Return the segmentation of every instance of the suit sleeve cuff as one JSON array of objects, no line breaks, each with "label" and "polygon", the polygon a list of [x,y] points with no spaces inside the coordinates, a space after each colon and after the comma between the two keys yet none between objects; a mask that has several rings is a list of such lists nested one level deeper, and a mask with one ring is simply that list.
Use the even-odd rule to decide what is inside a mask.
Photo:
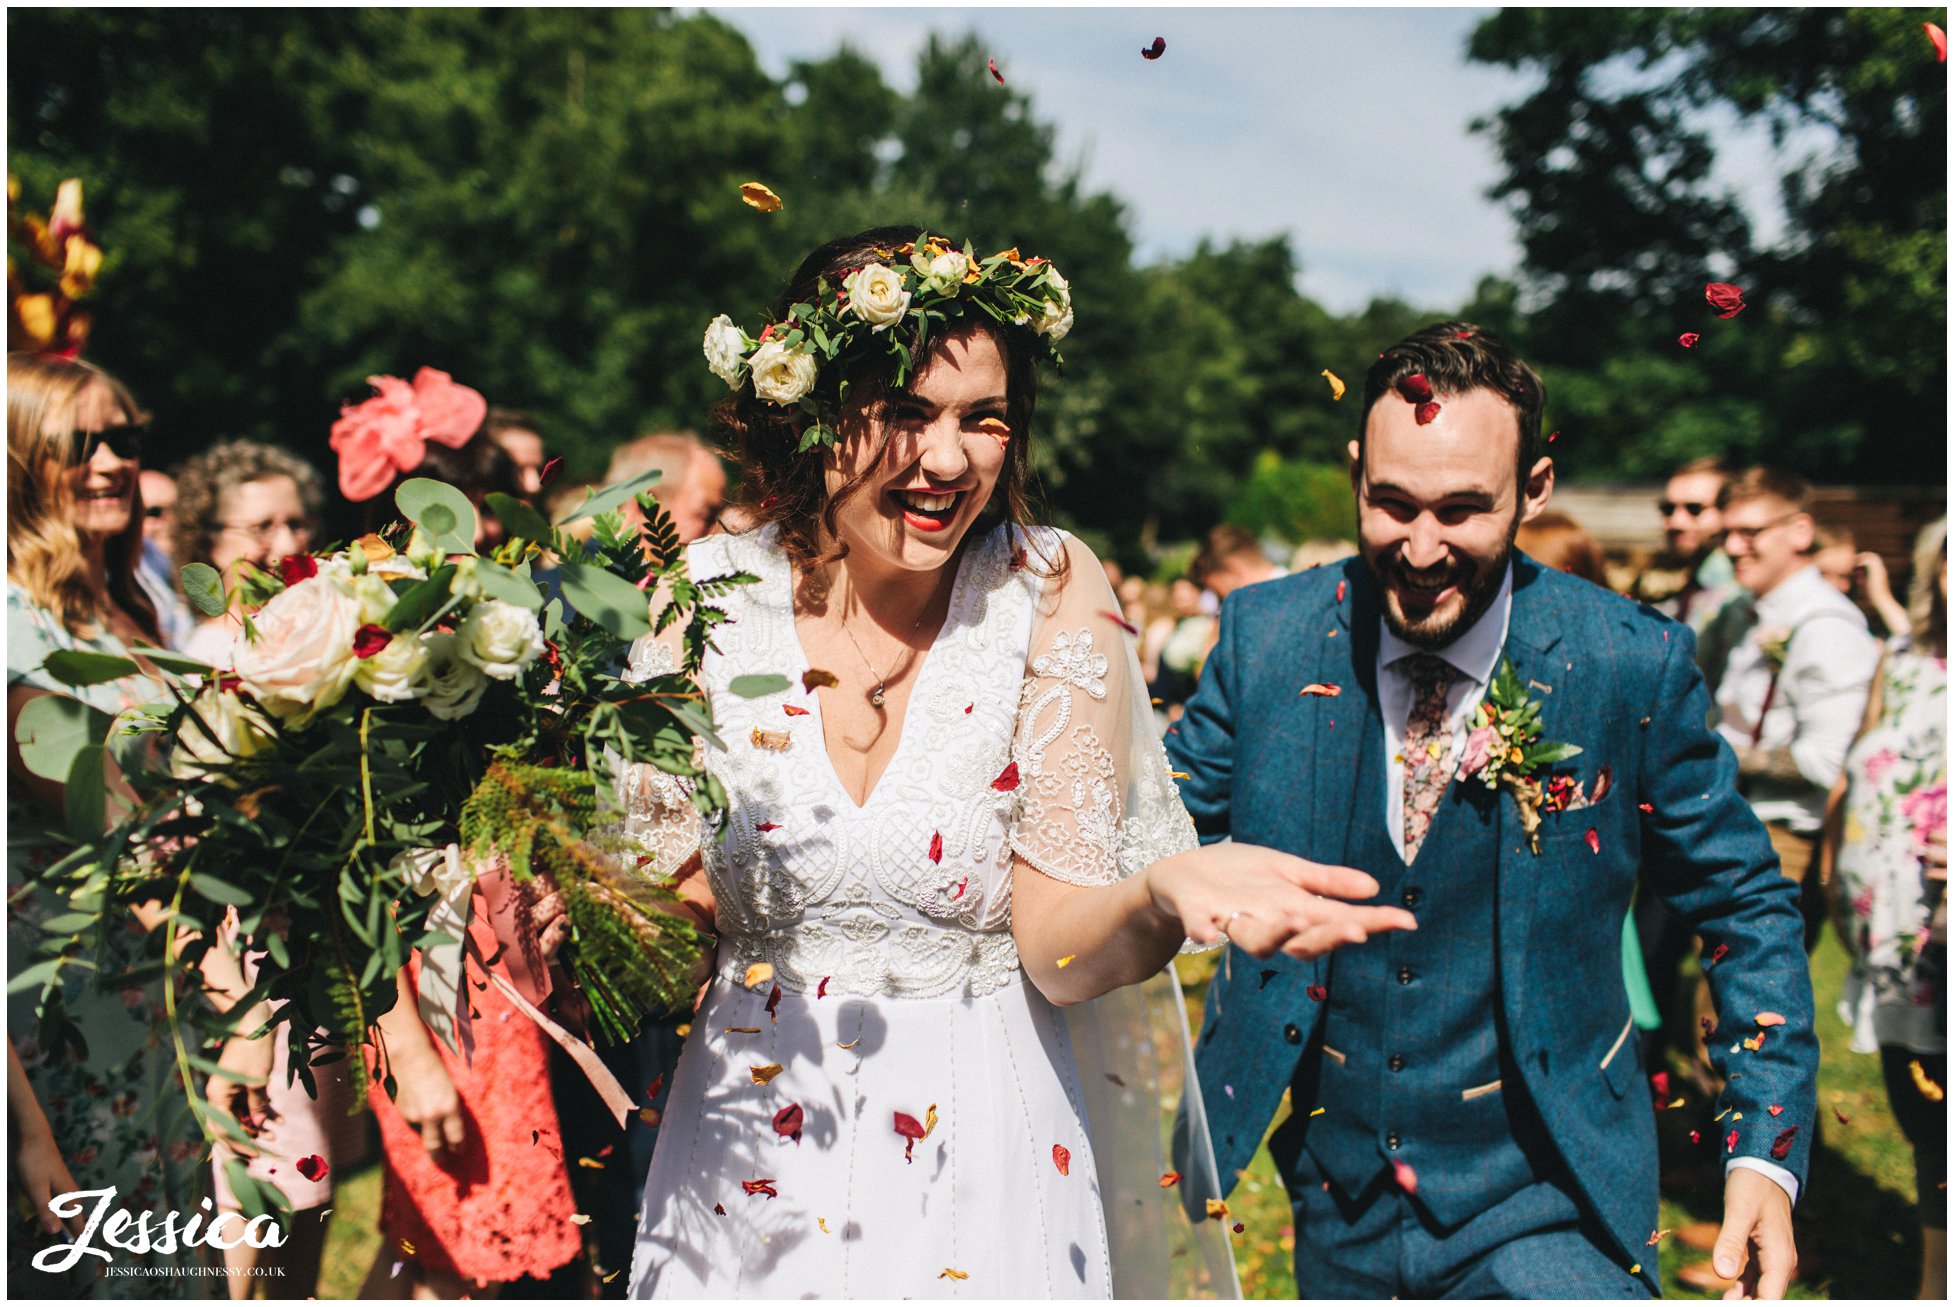
[{"label": "suit sleeve cuff", "polygon": [[1764,1159],[1744,1156],[1730,1158],[1726,1163],[1726,1177],[1733,1168],[1749,1169],[1762,1173],[1783,1188],[1795,1207],[1799,1192],[1799,1181],[1789,1170]]}]

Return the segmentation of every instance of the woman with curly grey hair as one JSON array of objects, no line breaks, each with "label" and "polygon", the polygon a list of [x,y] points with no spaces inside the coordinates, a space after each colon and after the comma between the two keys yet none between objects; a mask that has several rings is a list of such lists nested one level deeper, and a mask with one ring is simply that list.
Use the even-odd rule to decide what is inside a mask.
[{"label": "woman with curly grey hair", "polygon": [[[305,551],[315,532],[323,496],[323,480],[308,463],[274,446],[247,440],[223,440],[188,460],[175,472],[178,490],[171,549],[178,567],[201,562],[218,570],[228,593],[235,591],[241,568],[270,569],[281,557]],[[184,643],[184,653],[212,664],[224,662],[241,627],[236,611],[202,619]]]}]

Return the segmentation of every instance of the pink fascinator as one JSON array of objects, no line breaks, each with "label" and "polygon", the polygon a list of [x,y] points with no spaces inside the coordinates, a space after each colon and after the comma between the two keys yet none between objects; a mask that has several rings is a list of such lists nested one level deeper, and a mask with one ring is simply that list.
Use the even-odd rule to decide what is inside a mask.
[{"label": "pink fascinator", "polygon": [[359,404],[345,406],[330,435],[330,447],[337,453],[339,486],[346,498],[356,502],[377,497],[401,475],[417,469],[424,460],[426,442],[431,441],[454,449],[463,446],[480,428],[487,414],[487,402],[479,392],[454,382],[448,373],[422,366],[411,383],[387,375],[368,378],[377,393]]}]

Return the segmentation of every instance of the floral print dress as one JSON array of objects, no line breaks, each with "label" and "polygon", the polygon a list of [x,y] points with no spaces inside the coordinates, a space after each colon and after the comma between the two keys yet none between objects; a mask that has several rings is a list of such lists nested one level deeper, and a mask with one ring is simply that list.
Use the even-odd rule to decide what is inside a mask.
[{"label": "floral print dress", "polygon": [[[161,946],[132,916],[101,973],[66,967],[46,1022],[36,1017],[40,986],[8,995],[8,1032],[65,1161],[80,1190],[115,1187],[113,1204],[138,1217],[145,1212],[209,1215],[198,1204],[208,1193],[203,1143],[177,1079],[159,982],[117,986],[112,973],[139,965]],[[101,1259],[86,1256],[62,1277],[32,1270],[34,1252],[69,1238],[46,1236],[18,1189],[12,1194],[15,1224],[9,1247],[9,1292],[55,1296],[182,1297],[222,1296],[222,1280],[198,1275],[208,1255],[201,1249],[145,1257],[110,1247],[115,1278],[100,1277]],[[10,777],[8,792],[8,939],[11,977],[27,966],[44,922],[62,913],[65,905],[31,878],[60,853],[49,813],[16,779]],[[9,688],[25,686],[70,695],[112,714],[137,702],[115,683],[78,688],[59,685],[40,670],[47,653],[67,648],[120,655],[127,650],[112,634],[86,641],[68,632],[56,616],[10,583],[7,604]],[[105,1247],[99,1231],[90,1246]]]},{"label": "floral print dress", "polygon": [[1842,1004],[1855,1026],[1854,1049],[1870,1053],[1878,1045],[1897,1045],[1922,1053],[1945,1052],[1945,948],[1929,944],[1929,921],[1945,887],[1922,876],[1927,834],[1946,827],[1946,659],[1900,647],[1887,654],[1882,674],[1880,719],[1856,741],[1846,761],[1847,791],[1838,867],[1848,904],[1855,964]]}]

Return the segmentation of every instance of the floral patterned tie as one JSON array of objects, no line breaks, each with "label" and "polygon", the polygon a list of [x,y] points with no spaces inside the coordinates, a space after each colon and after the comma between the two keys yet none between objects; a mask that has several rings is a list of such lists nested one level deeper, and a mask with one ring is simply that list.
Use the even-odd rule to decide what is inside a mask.
[{"label": "floral patterned tie", "polygon": [[1402,823],[1404,862],[1413,863],[1446,786],[1445,754],[1449,751],[1450,735],[1446,721],[1447,695],[1459,674],[1444,658],[1421,652],[1404,661],[1415,693],[1404,736]]}]

